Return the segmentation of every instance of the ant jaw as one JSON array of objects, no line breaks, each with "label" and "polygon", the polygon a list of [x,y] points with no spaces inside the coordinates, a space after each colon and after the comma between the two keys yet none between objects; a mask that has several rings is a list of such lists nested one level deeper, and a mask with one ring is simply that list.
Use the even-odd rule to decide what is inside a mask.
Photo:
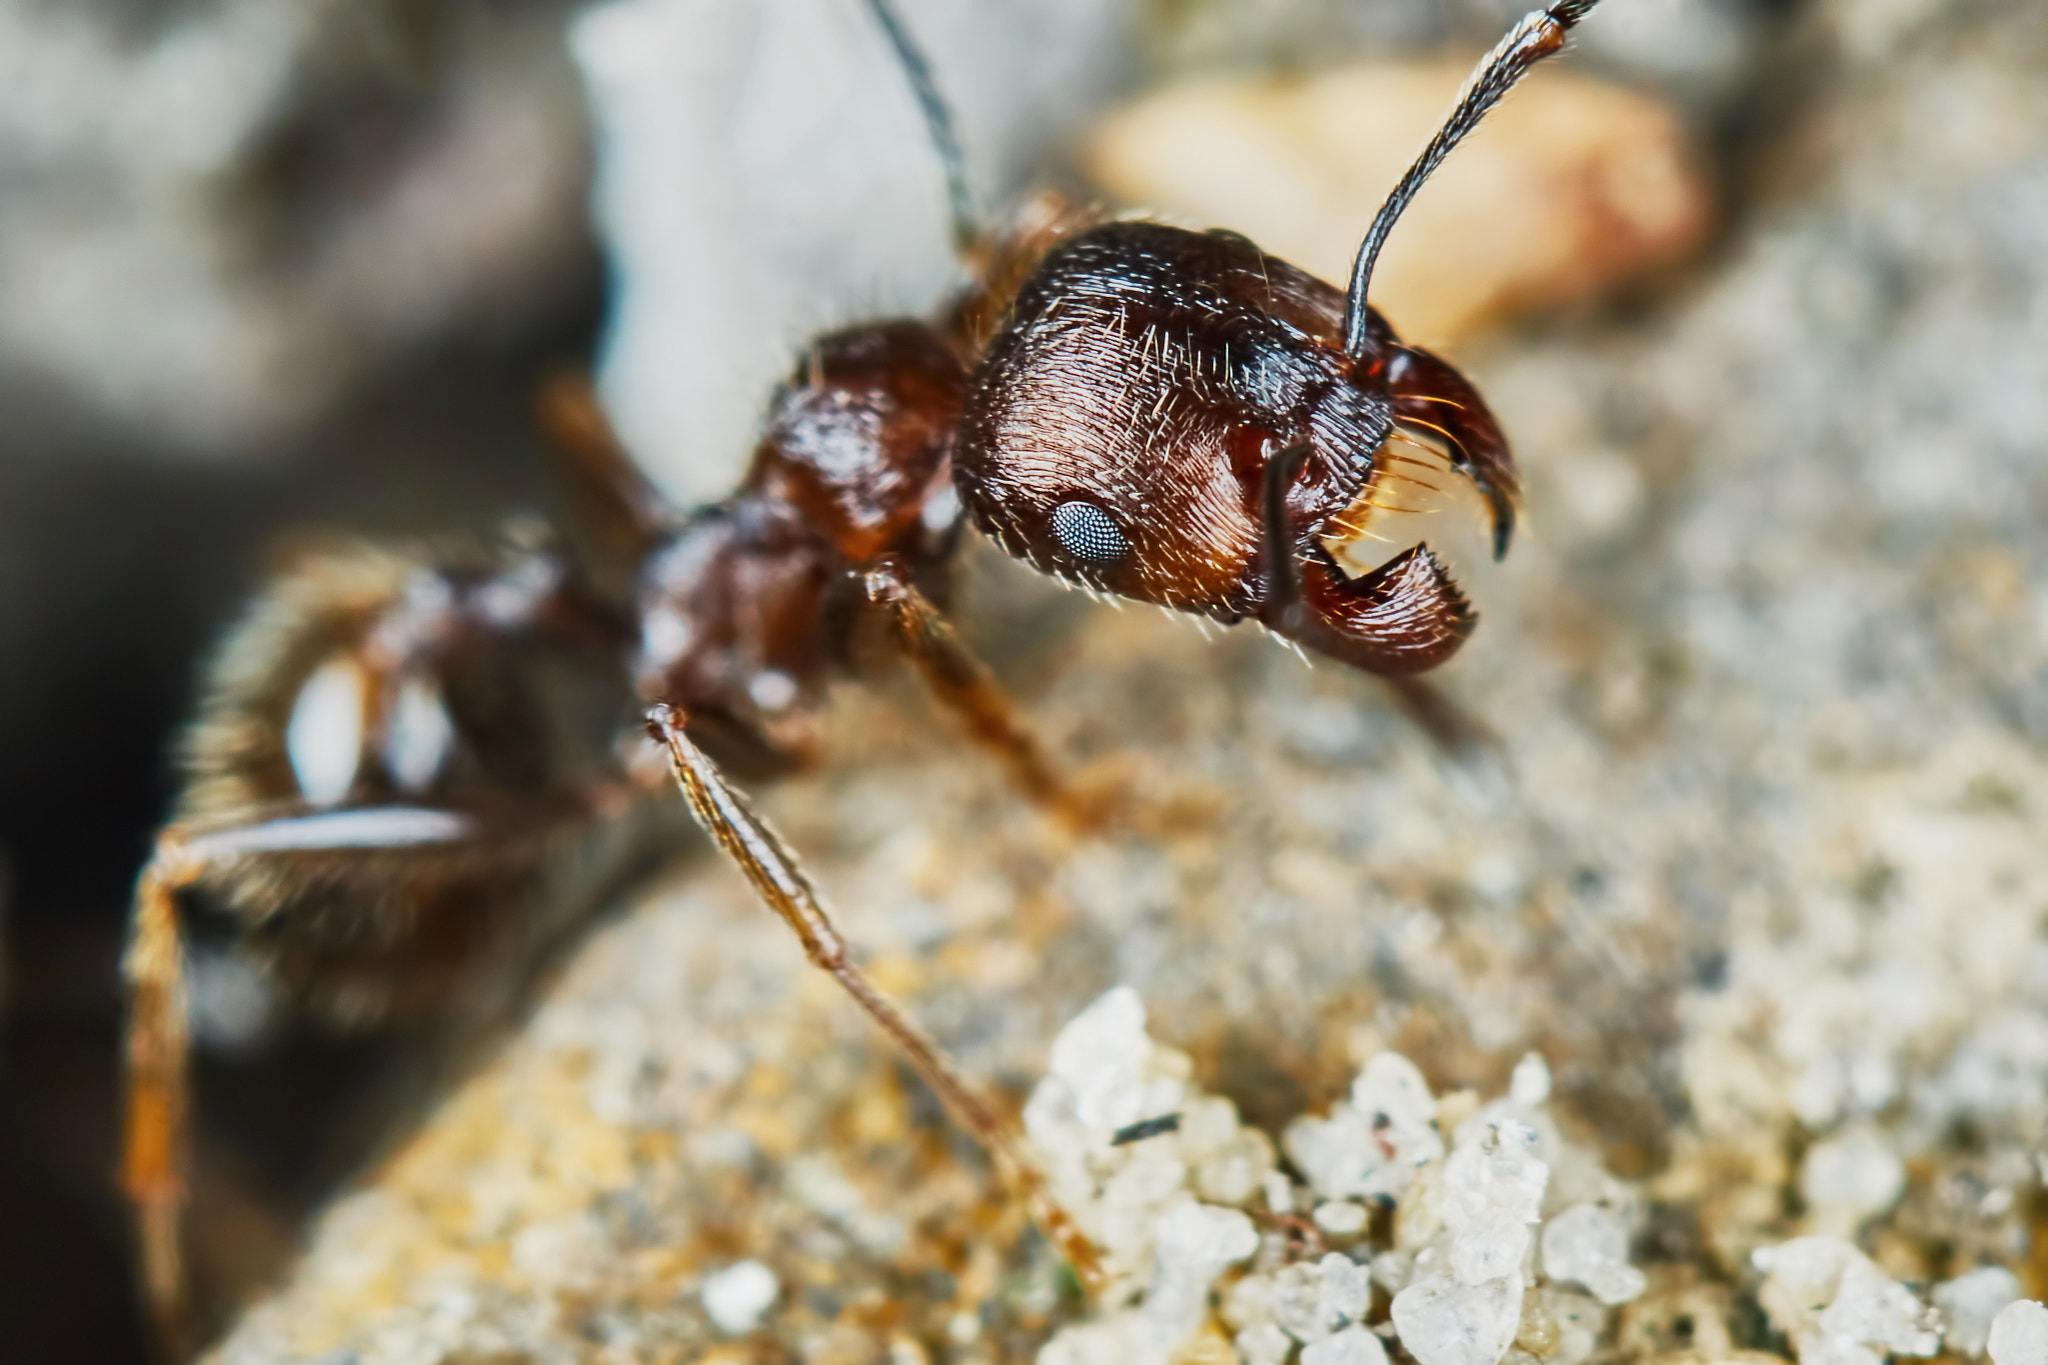
[{"label": "ant jaw", "polygon": [[1387,382],[1392,396],[1395,431],[1393,439],[1425,442],[1439,450],[1485,499],[1491,520],[1493,560],[1504,558],[1515,526],[1518,480],[1512,454],[1496,419],[1476,389],[1460,372],[1424,348],[1401,345],[1387,366]]},{"label": "ant jaw", "polygon": [[[1373,457],[1367,480],[1343,511],[1327,520],[1314,540],[1341,576],[1359,586],[1418,547],[1429,546],[1427,553],[1447,579],[1475,577],[1484,589],[1513,529],[1514,505],[1507,492],[1432,432],[1426,440],[1398,424]],[[1465,594],[1453,586],[1451,590],[1462,602]]]},{"label": "ant jaw", "polygon": [[1446,568],[1426,543],[1416,545],[1362,577],[1348,580],[1335,564],[1318,554],[1299,563],[1301,604],[1309,610],[1266,623],[1280,634],[1337,661],[1386,677],[1420,673],[1441,664],[1457,651],[1476,624],[1477,614]]}]

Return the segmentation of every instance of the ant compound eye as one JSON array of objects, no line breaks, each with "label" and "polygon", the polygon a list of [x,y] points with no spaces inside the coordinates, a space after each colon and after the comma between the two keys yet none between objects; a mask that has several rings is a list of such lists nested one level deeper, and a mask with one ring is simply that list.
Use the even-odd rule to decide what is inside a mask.
[{"label": "ant compound eye", "polygon": [[1128,558],[1131,546],[1124,534],[1111,516],[1092,503],[1076,500],[1062,503],[1053,510],[1052,528],[1062,547],[1074,558],[1086,564],[1102,567],[1112,567],[1122,563]]}]

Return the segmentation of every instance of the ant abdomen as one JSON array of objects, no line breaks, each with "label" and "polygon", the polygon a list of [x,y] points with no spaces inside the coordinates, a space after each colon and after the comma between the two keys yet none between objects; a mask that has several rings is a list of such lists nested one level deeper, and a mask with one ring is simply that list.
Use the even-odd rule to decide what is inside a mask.
[{"label": "ant abdomen", "polygon": [[[1387,450],[1398,424],[1414,424],[1451,448],[1446,458],[1491,496],[1504,529],[1514,482],[1505,443],[1471,387],[1434,357],[1404,348],[1377,313],[1369,315],[1367,352],[1355,360],[1344,348],[1346,301],[1342,293],[1231,233],[1198,233],[1154,223],[1116,222],[1078,233],[1054,246],[1019,291],[1005,330],[974,377],[956,459],[959,491],[971,516],[1009,551],[1046,571],[1121,595],[1230,622],[1250,616],[1303,645],[1377,673],[1416,672],[1444,659],[1471,628],[1472,612],[1432,553],[1415,551],[1353,577],[1329,544],[1361,533],[1375,483],[1401,479]],[[1483,462],[1463,453],[1460,432],[1485,453]],[[1276,456],[1290,450],[1286,478],[1275,478]]]},{"label": "ant abdomen", "polygon": [[608,772],[619,682],[615,641],[559,619],[575,590],[548,554],[418,553],[361,547],[318,554],[275,582],[228,639],[207,682],[206,707],[184,745],[188,778],[174,824],[203,867],[190,896],[202,927],[216,916],[252,960],[317,1012],[350,1024],[407,1016],[439,1006],[483,958],[547,930],[530,914],[507,913],[540,895],[553,850],[533,834],[596,816]]}]

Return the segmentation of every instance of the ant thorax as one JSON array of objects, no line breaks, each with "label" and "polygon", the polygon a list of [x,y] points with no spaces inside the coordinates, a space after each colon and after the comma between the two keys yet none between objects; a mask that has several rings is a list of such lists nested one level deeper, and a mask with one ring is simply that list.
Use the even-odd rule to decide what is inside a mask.
[{"label": "ant thorax", "polygon": [[635,672],[641,697],[683,708],[720,758],[748,772],[769,772],[807,759],[814,747],[809,721],[836,662],[854,588],[849,574],[885,555],[898,555],[914,574],[933,566],[951,546],[957,518],[947,467],[966,382],[956,351],[933,327],[899,319],[834,332],[813,342],[774,398],[746,478],[733,496],[699,512],[649,557],[638,591],[641,641]]}]

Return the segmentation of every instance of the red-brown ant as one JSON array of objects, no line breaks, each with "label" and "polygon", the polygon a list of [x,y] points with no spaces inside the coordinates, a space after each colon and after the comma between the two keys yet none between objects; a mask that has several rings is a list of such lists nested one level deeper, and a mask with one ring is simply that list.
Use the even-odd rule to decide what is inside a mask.
[{"label": "red-brown ant", "polygon": [[1384,676],[1424,671],[1455,652],[1475,620],[1466,600],[1426,544],[1355,575],[1340,557],[1405,475],[1399,441],[1470,479],[1490,504],[1496,555],[1511,535],[1516,478],[1505,440],[1477,392],[1446,363],[1401,341],[1366,301],[1375,257],[1394,221],[1441,160],[1597,0],[1561,0],[1529,16],[1490,54],[1367,231],[1346,296],[1235,235],[1053,212],[994,242],[975,225],[946,105],[888,0],[870,0],[922,103],[947,176],[957,241],[979,279],[940,319],[870,322],[816,339],[777,396],[743,484],[721,504],[678,516],[610,443],[592,409],[557,404],[585,546],[575,557],[535,544],[490,552],[357,552],[312,562],[270,588],[227,642],[185,752],[185,788],[139,883],[126,971],[130,992],[127,1188],[137,1207],[149,1307],[175,1341],[184,1305],[180,1247],[189,1045],[179,916],[188,907],[225,912],[244,954],[319,1013],[363,1024],[442,1004],[495,956],[527,954],[567,916],[559,869],[648,792],[648,776],[601,739],[625,694],[633,692],[697,820],[960,1117],[1011,1171],[1085,1281],[1094,1259],[1000,1119],[855,966],[791,853],[726,780],[711,755],[757,773],[798,761],[851,610],[877,607],[924,676],[1039,801],[1072,812],[1075,800],[927,595],[966,517],[1017,559],[1081,585],[1230,623],[1249,618],[1307,649]]}]

